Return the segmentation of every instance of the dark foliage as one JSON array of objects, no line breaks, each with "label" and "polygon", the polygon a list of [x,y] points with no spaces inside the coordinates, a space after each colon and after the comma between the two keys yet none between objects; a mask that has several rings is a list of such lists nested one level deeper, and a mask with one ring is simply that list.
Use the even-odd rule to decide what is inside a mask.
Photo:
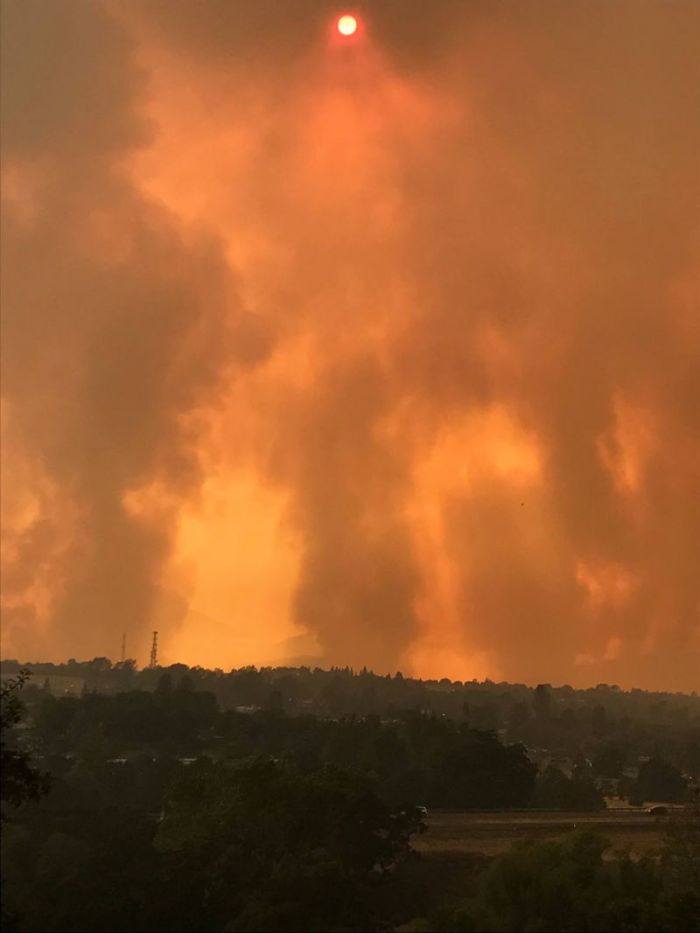
[{"label": "dark foliage", "polygon": [[28,800],[37,799],[48,790],[48,777],[36,769],[31,763],[30,756],[19,746],[13,728],[21,721],[23,708],[19,695],[29,676],[29,671],[21,670],[16,677],[9,680],[2,685],[0,696],[0,784],[2,807],[0,818],[5,820],[5,804],[16,807]]},{"label": "dark foliage", "polygon": [[528,841],[515,845],[511,851],[494,859],[482,874],[475,892],[456,907],[435,910],[425,928],[448,931],[657,931],[700,931],[700,824],[687,813],[671,831],[660,859],[646,858],[634,861],[622,852],[613,859],[603,857],[608,843],[600,835],[586,831],[577,831],[561,841],[534,842]]},{"label": "dark foliage", "polygon": [[[658,708],[658,719],[646,723],[648,695],[619,697],[614,689],[564,694],[543,684],[536,692],[510,685],[431,684],[346,671],[240,671],[227,675],[178,667],[142,672],[98,658],[87,666],[96,678],[77,696],[55,696],[56,684],[12,676],[3,693],[3,803],[16,804],[3,834],[3,927],[9,930],[104,931],[313,930],[468,929],[699,930],[700,831],[687,810],[670,820],[669,842],[657,860],[603,856],[604,841],[588,835],[518,847],[501,858],[441,862],[412,854],[409,838],[421,829],[421,808],[500,809],[534,806],[568,810],[595,810],[603,805],[600,783],[613,782],[656,800],[687,800],[695,753],[694,697]],[[40,795],[46,786],[39,769],[51,773],[51,793]],[[20,686],[28,710],[21,723]]]}]

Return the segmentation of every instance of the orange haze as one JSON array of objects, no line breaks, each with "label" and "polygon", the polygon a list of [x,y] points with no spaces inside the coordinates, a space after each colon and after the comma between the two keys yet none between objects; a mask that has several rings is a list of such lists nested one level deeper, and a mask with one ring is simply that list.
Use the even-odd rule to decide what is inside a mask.
[{"label": "orange haze", "polygon": [[28,659],[117,655],[123,631],[131,653],[146,660],[151,628],[159,628],[163,660],[222,667],[277,662],[336,664],[439,677],[590,683],[686,690],[700,687],[700,10],[697,0],[463,2],[459,0],[368,0],[355,8],[363,28],[345,44],[335,28],[340,9],[325,0],[61,0],[6,0],[3,5],[3,655]]}]

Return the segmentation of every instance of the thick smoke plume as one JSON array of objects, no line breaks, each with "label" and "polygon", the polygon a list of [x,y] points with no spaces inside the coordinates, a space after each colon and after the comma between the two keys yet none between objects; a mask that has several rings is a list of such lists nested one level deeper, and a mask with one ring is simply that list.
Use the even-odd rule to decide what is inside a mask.
[{"label": "thick smoke plume", "polygon": [[4,653],[24,656],[114,654],[124,630],[143,660],[150,627],[162,629],[165,658],[225,666],[302,655],[333,663],[464,679],[479,677],[693,689],[700,683],[700,10],[696,2],[491,2],[384,0],[358,5],[363,34],[346,44],[332,31],[338,7],[323,0],[133,0],[129,3],[8,1],[3,4],[3,206]]}]

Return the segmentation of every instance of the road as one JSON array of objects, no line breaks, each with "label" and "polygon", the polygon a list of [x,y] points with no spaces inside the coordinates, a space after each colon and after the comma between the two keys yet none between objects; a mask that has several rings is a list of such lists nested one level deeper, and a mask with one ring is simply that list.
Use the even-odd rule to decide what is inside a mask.
[{"label": "road", "polygon": [[652,828],[665,818],[652,816],[645,809],[625,809],[590,812],[564,812],[554,811],[526,812],[522,811],[514,812],[431,811],[426,818],[427,825],[437,827],[458,823],[484,827],[523,826],[530,828],[560,826],[584,825],[589,826],[609,826],[617,828],[637,826],[647,828]]}]

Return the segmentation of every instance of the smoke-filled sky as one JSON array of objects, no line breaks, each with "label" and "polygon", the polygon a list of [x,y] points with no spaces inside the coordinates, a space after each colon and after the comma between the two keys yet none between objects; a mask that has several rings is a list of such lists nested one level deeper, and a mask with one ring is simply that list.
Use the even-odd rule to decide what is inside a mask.
[{"label": "smoke-filled sky", "polygon": [[333,28],[342,6],[321,0],[3,0],[2,98],[3,200],[2,301],[3,655],[21,659],[118,656],[124,632],[128,655],[146,661],[152,629],[160,631],[161,659],[222,667],[301,660],[433,677],[482,678],[690,690],[700,687],[700,2],[686,0],[373,0],[352,7],[362,28],[347,41]]}]

